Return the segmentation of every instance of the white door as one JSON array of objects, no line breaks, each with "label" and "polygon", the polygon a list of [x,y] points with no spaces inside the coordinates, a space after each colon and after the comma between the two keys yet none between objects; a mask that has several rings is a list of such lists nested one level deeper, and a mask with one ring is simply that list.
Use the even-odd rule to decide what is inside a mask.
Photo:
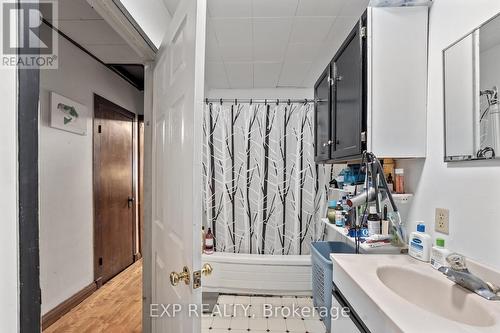
[{"label": "white door", "polygon": [[[193,289],[193,271],[201,269],[202,167],[202,127],[204,79],[206,13],[206,0],[180,0],[161,47],[155,60],[153,84],[153,113],[152,117],[153,133],[153,163],[152,196],[153,200],[152,239],[152,304],[150,309],[152,317],[152,331],[156,333],[199,333],[201,329],[200,318],[193,313],[189,313],[189,304],[201,304],[201,289]],[[172,285],[169,277],[172,272],[182,272],[184,265],[189,269],[190,283],[186,284],[182,281],[176,286]],[[178,313],[174,312],[174,304],[182,305],[182,311]]]}]

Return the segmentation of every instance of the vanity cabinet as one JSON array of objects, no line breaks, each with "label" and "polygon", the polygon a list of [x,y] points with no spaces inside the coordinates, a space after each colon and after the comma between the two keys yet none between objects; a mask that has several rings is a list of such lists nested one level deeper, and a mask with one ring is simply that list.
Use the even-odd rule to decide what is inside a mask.
[{"label": "vanity cabinet", "polygon": [[[316,108],[316,154],[315,158],[317,163],[336,163],[359,160],[363,151],[367,150],[382,158],[423,158],[426,154],[427,64],[428,20],[428,7],[369,7],[353,29],[335,55],[328,67],[315,84]],[[319,120],[325,121],[328,117],[330,129],[318,125]],[[329,100],[329,108],[325,104],[325,99]],[[325,113],[330,111],[329,118]]]},{"label": "vanity cabinet", "polygon": [[369,332],[365,325],[360,321],[358,316],[355,313],[348,305],[341,295],[337,292],[334,292],[332,299],[332,309],[338,309],[339,316],[336,320],[332,319],[330,333],[369,333]]}]

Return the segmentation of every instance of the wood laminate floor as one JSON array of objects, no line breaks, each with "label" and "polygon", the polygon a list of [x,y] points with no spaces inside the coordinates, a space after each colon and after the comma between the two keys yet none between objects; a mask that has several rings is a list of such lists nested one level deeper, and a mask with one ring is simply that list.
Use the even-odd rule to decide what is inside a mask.
[{"label": "wood laminate floor", "polygon": [[97,333],[101,332],[112,333],[138,333],[142,332],[142,260],[139,260],[107,283],[85,300],[44,331],[44,333]]}]

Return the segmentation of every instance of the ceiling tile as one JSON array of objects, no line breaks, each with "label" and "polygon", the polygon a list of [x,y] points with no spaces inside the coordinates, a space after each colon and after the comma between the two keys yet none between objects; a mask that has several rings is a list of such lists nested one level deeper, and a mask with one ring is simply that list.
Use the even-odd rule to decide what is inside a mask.
[{"label": "ceiling tile", "polygon": [[80,44],[127,44],[104,20],[95,20],[87,21],[75,20],[73,21],[59,21],[59,29],[71,38]]},{"label": "ceiling tile", "polygon": [[217,61],[221,62],[222,60],[221,50],[220,49],[217,41],[215,35],[215,33],[211,32],[207,29],[206,50],[206,61]]},{"label": "ceiling tile", "polygon": [[366,9],[370,1],[371,0],[348,0],[343,8],[340,15],[343,16],[353,16],[359,18],[363,13]]},{"label": "ceiling tile", "polygon": [[296,8],[297,10],[298,0],[252,0],[253,4],[253,17],[291,17],[295,16]]},{"label": "ceiling tile", "polygon": [[142,63],[141,59],[129,45],[94,45],[82,44],[83,47],[99,59],[105,63],[118,64],[135,64]]},{"label": "ceiling tile", "polygon": [[63,0],[58,2],[58,16],[59,20],[80,20],[103,19],[85,0],[77,0],[79,1],[71,0]]},{"label": "ceiling tile", "polygon": [[253,41],[260,44],[275,43],[286,43],[288,40],[291,32],[292,26],[292,18],[256,18],[253,22]]},{"label": "ceiling tile", "polygon": [[163,0],[164,3],[167,8],[167,9],[172,17],[175,12],[179,3],[182,0]]},{"label": "ceiling tile", "polygon": [[253,49],[252,44],[229,44],[225,45],[220,45],[219,48],[224,62],[251,62],[253,59]]},{"label": "ceiling tile", "polygon": [[234,18],[239,17],[251,17],[252,13],[251,0],[209,0],[207,4],[209,16],[213,18],[221,18],[230,17]]},{"label": "ceiling tile", "polygon": [[223,62],[207,62],[205,67],[206,71],[206,81],[210,88],[227,89],[229,88],[229,84],[227,79],[226,72]]},{"label": "ceiling tile", "polygon": [[279,63],[254,63],[254,87],[265,88],[276,88],[281,71],[282,63],[278,62]]},{"label": "ceiling tile", "polygon": [[294,21],[292,31],[290,38],[290,43],[320,43],[324,41],[328,34],[333,23],[335,19],[334,17],[297,17]]},{"label": "ceiling tile", "polygon": [[232,18],[230,19],[210,19],[212,25],[215,31],[216,37],[220,45],[221,44],[248,44],[252,43],[252,23],[251,19],[247,18],[238,18],[236,19]]},{"label": "ceiling tile", "polygon": [[324,48],[324,44],[312,44],[296,43],[292,43],[288,45],[285,60],[285,62],[310,62],[314,61],[317,56],[320,49]]},{"label": "ceiling tile", "polygon": [[297,11],[297,16],[338,16],[344,4],[351,0],[300,0],[299,5]]},{"label": "ceiling tile", "polygon": [[230,88],[253,88],[253,63],[225,63],[225,67],[227,72],[229,84]]},{"label": "ceiling tile", "polygon": [[278,86],[296,87],[301,87],[304,79],[308,71],[311,66],[311,62],[301,62],[299,63],[285,63],[281,72],[281,77],[280,75]]},{"label": "ceiling tile", "polygon": [[253,56],[254,54],[253,60],[257,62],[278,62],[283,61],[288,43],[284,42],[282,43],[271,43],[255,44],[253,48]]}]

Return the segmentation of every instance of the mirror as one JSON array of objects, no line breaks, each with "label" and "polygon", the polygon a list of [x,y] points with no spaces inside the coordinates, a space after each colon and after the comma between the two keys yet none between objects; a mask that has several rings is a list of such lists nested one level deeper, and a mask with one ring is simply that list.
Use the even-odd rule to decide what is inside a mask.
[{"label": "mirror", "polygon": [[459,161],[493,159],[500,154],[500,107],[498,99],[498,89],[500,89],[500,16],[497,16],[447,48],[443,52],[444,70],[445,124],[445,162]]}]

